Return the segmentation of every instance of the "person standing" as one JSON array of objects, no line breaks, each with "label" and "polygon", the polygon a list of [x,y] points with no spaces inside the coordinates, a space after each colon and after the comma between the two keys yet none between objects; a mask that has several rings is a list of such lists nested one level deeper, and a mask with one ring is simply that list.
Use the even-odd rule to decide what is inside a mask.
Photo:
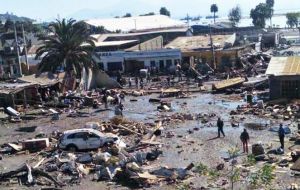
[{"label": "person standing", "polygon": [[102,100],[105,106],[105,109],[108,109],[108,96],[106,92],[105,92],[102,98]]},{"label": "person standing", "polygon": [[250,138],[249,139],[249,135],[246,129],[243,129],[245,130],[241,133],[240,138],[242,142],[243,147],[243,151],[245,154],[245,151],[248,155],[248,142]]},{"label": "person standing", "polygon": [[224,123],[223,120],[221,120],[220,116],[217,121],[218,133],[218,138],[220,138],[220,133],[222,133],[225,138],[224,130],[223,132]]},{"label": "person standing", "polygon": [[281,146],[282,149],[284,149],[284,142],[285,132],[283,128],[283,126],[281,123],[279,129],[278,133]]},{"label": "person standing", "polygon": [[129,85],[129,88],[133,87],[132,86],[131,78],[129,78],[129,83],[128,81]]},{"label": "person standing", "polygon": [[138,77],[136,75],[135,79],[135,83],[137,89],[138,87]]}]

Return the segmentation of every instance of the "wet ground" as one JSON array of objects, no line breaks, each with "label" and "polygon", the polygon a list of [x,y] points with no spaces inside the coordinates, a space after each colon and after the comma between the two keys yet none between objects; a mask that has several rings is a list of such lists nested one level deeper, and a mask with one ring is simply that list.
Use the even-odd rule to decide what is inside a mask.
[{"label": "wet ground", "polygon": [[[179,168],[183,168],[192,163],[196,164],[200,162],[211,168],[215,168],[220,163],[224,163],[223,157],[227,157],[227,150],[236,146],[241,148],[240,135],[243,129],[243,124],[248,122],[263,123],[269,123],[270,120],[250,115],[244,115],[236,116],[235,121],[241,121],[240,118],[244,118],[243,122],[240,122],[239,127],[235,128],[231,127],[231,117],[229,112],[245,102],[238,96],[215,95],[202,93],[194,93],[188,98],[182,99],[168,98],[172,105],[172,112],[157,112],[157,104],[149,103],[149,98],[157,98],[158,94],[136,97],[126,96],[124,104],[125,109],[124,113],[125,117],[131,120],[146,122],[153,122],[157,119],[159,115],[170,115],[176,113],[189,113],[196,114],[200,113],[213,114],[217,116],[210,118],[209,123],[203,124],[199,121],[187,121],[183,123],[175,123],[171,125],[164,126],[164,132],[162,137],[157,139],[164,144],[162,147],[163,155],[156,161],[151,164],[154,167],[165,166]],[[32,121],[26,121],[16,124],[1,124],[0,133],[0,144],[31,138],[40,133],[49,134],[55,131],[65,131],[63,130],[83,127],[86,122],[108,120],[114,116],[114,111],[106,111],[95,113],[95,109],[86,109],[85,111],[89,117],[69,118],[64,113],[58,121],[51,121],[51,117],[41,117]],[[279,141],[276,133],[265,130],[260,131],[248,129],[250,136],[250,142],[249,147],[251,150],[251,144],[259,142],[270,145],[274,148],[279,147]],[[87,177],[80,186],[65,187],[64,189],[125,189],[127,188],[104,182],[93,182]],[[1,170],[9,170],[15,168],[20,165],[26,160],[32,158],[32,155],[15,155],[11,156],[4,156],[0,163]],[[300,180],[289,176],[288,168],[284,168],[277,172],[275,182],[271,185],[276,189],[285,189],[293,182]],[[186,182],[194,187],[201,187],[220,188],[218,180],[212,181],[206,178],[197,175]],[[219,115],[225,122],[224,131],[227,137],[221,138],[217,138],[216,120]],[[38,126],[35,132],[31,133],[17,132],[16,129],[25,126]],[[172,189],[177,188],[173,185],[170,186],[163,183],[162,184],[153,186],[149,189]],[[236,188],[246,188],[245,182],[238,182]],[[246,155],[241,153],[238,159],[238,163],[241,164]],[[176,136],[169,138],[163,137],[167,132],[171,132]],[[229,170],[229,164],[225,162],[225,167],[224,174]],[[226,184],[220,187],[227,189],[230,187]],[[279,121],[271,121],[274,125],[278,125]],[[20,189],[17,184],[15,189]],[[2,187],[10,189],[12,187]],[[133,99],[138,101],[129,101]],[[31,186],[30,189],[36,189]],[[285,124],[291,123],[287,121]],[[288,141],[286,146],[288,148]]]}]

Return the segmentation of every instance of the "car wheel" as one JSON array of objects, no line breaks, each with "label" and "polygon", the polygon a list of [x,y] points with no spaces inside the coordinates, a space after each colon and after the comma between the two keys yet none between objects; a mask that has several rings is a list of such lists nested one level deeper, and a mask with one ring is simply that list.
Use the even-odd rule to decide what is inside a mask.
[{"label": "car wheel", "polygon": [[68,145],[67,148],[68,151],[72,152],[76,152],[78,149],[75,145],[71,144],[73,145]]}]

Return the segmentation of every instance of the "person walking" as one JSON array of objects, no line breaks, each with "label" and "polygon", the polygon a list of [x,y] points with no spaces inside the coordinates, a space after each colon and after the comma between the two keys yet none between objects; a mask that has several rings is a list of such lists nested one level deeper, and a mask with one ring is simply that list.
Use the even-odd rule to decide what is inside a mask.
[{"label": "person walking", "polygon": [[224,123],[223,120],[221,120],[220,116],[217,121],[218,133],[218,138],[220,138],[220,133],[222,133],[225,138],[224,130],[223,132]]},{"label": "person walking", "polygon": [[281,146],[282,149],[284,149],[284,142],[285,132],[283,128],[283,126],[281,123],[279,129],[278,133]]},{"label": "person walking", "polygon": [[245,154],[245,151],[248,155],[248,142],[250,138],[249,139],[249,135],[246,129],[243,129],[245,130],[241,133],[240,138],[242,142],[243,147],[243,151]]}]

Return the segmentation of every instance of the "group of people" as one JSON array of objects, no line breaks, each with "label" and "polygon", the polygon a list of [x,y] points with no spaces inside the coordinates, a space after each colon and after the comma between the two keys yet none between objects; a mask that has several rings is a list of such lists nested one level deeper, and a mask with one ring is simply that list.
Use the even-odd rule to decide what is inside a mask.
[{"label": "group of people", "polygon": [[108,109],[108,105],[109,103],[113,105],[115,105],[115,114],[123,116],[123,112],[124,106],[122,103],[124,101],[125,97],[126,96],[122,93],[120,93],[113,91],[107,90],[103,90],[103,94],[102,101],[104,103],[105,109]]},{"label": "group of people", "polygon": [[[242,143],[243,148],[243,152],[248,154],[248,145],[250,138],[249,134],[247,130],[248,129],[244,129],[240,136],[240,139]],[[278,136],[280,141],[281,147],[280,147],[284,152],[284,144],[285,132],[282,124],[280,124],[278,132]],[[225,137],[225,134],[223,129],[224,125],[224,121],[219,117],[217,121],[218,133],[218,138],[220,138],[221,134]]]},{"label": "group of people", "polygon": [[[144,87],[145,82],[144,84],[144,78],[142,77],[138,77],[136,76],[134,80],[135,84],[136,89],[137,88],[141,87],[139,88],[141,89],[145,88]],[[146,83],[150,83],[151,81],[151,77],[149,72],[146,77]],[[131,76],[128,80],[128,85],[130,89],[133,85],[132,84],[132,81],[133,83]]]}]

